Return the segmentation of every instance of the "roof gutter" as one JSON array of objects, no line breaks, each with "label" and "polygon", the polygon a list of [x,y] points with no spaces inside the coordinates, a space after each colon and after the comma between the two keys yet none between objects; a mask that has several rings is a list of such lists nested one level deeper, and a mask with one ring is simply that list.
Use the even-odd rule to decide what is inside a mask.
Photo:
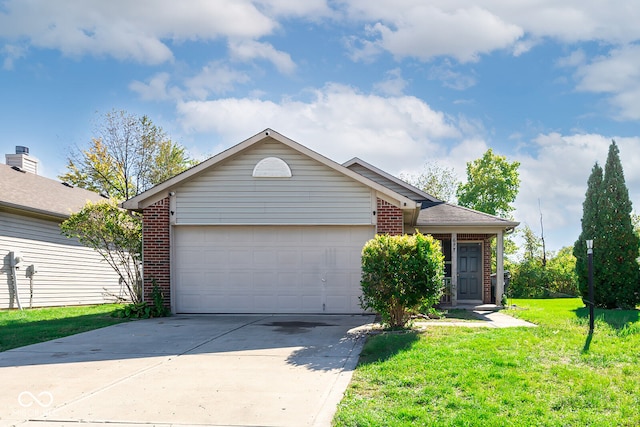
[{"label": "roof gutter", "polygon": [[28,212],[39,215],[53,218],[58,219],[65,220],[69,218],[71,214],[64,214],[57,212],[50,211],[34,208],[32,208],[21,205],[0,201],[0,207],[5,207],[13,211]]}]

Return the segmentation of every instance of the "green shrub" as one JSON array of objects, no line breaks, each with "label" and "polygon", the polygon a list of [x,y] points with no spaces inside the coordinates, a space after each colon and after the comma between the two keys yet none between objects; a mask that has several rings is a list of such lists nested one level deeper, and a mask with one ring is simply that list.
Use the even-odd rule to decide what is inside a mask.
[{"label": "green shrub", "polygon": [[520,298],[545,298],[563,296],[579,296],[577,276],[575,272],[576,259],[572,247],[564,247],[556,254],[551,254],[545,267],[539,257],[527,257],[519,263],[510,266],[512,277],[508,289],[509,297]]},{"label": "green shrub", "polygon": [[152,313],[152,317],[165,317],[170,314],[170,310],[165,304],[164,299],[164,295],[161,290],[157,283],[155,277],[152,281],[153,285],[152,294],[153,304]]},{"label": "green shrub", "polygon": [[157,284],[155,279],[152,279],[153,286],[152,293],[153,305],[150,305],[146,302],[133,303],[125,305],[124,307],[114,312],[114,317],[129,318],[133,318],[146,319],[156,317],[165,317],[170,315],[170,310],[164,303],[164,296],[160,288]]},{"label": "green shrub", "polygon": [[432,237],[417,233],[413,235],[395,236],[379,235],[365,244],[362,253],[362,274],[361,283],[362,289],[361,306],[366,309],[371,309],[380,314],[383,324],[392,328],[403,328],[409,319],[410,311],[420,306],[430,306],[438,302],[443,290],[444,260],[439,241]]}]

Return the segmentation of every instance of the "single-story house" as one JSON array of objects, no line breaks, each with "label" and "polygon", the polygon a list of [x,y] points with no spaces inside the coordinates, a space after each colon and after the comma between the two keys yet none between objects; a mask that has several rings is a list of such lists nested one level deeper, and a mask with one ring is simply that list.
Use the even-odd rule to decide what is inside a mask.
[{"label": "single-story house", "polygon": [[149,299],[152,279],[159,284],[175,313],[362,313],[359,303],[362,247],[377,233],[402,234],[418,231],[431,234],[442,241],[450,290],[450,303],[489,303],[491,299],[491,240],[497,237],[497,296],[503,293],[503,236],[515,228],[518,223],[443,202],[357,158],[340,165],[269,128],[123,203],[123,207],[143,213],[143,261],[145,298]]},{"label": "single-story house", "polygon": [[[106,200],[97,193],[73,187],[37,174],[37,160],[29,155],[27,147],[17,147],[16,154],[6,154],[6,164],[0,164],[0,309],[26,307],[96,304],[114,301],[114,296],[124,297],[119,277],[96,251],[62,235],[59,226],[71,213],[79,211],[88,201],[98,202]],[[22,260],[14,271],[12,263],[15,259]]]}]

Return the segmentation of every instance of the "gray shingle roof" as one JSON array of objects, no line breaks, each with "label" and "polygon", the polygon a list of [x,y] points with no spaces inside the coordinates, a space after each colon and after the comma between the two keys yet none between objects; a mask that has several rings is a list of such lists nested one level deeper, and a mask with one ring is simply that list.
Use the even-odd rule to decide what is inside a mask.
[{"label": "gray shingle roof", "polygon": [[484,226],[493,226],[516,227],[519,223],[463,207],[447,203],[436,203],[429,204],[420,211],[417,221],[417,226],[437,226],[448,225],[471,226],[481,225]]},{"label": "gray shingle roof", "polygon": [[15,170],[11,167],[0,163],[0,205],[17,209],[55,216],[62,218],[68,217],[71,213],[79,211],[89,200],[94,202],[107,200],[97,193],[80,188],[71,188],[58,181],[31,173],[27,173]]}]

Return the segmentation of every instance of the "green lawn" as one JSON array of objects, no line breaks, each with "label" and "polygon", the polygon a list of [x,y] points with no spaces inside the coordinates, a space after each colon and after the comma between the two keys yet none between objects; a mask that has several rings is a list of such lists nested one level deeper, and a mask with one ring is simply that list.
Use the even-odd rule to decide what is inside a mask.
[{"label": "green lawn", "polygon": [[594,336],[588,337],[588,313],[579,299],[557,299],[553,300],[511,300],[518,308],[507,313],[538,324],[538,328],[492,329],[432,327],[423,332],[389,333],[370,337],[362,353],[360,361],[334,419],[335,426],[640,426],[640,311],[596,310],[596,323]]},{"label": "green lawn", "polygon": [[14,348],[58,338],[123,322],[128,319],[115,318],[110,316],[114,311],[123,306],[112,304],[103,305],[64,307],[27,309],[22,311],[16,310],[0,310],[0,351],[5,351]]}]

